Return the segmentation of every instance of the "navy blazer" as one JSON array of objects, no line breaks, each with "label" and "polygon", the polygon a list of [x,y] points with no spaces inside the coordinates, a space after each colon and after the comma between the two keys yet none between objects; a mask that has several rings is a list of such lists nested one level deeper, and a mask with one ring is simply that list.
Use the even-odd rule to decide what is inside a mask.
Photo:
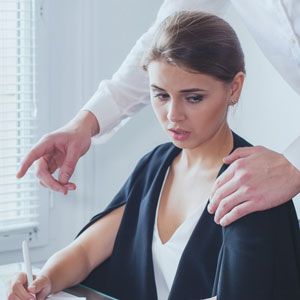
[{"label": "navy blazer", "polygon": [[[300,299],[300,236],[296,213],[292,200],[282,205],[265,211],[257,212],[248,215],[228,226],[223,228],[214,222],[214,216],[204,210],[182,254],[168,300],[197,300],[217,295],[219,300],[277,300]],[[166,143],[157,147],[141,159],[133,172],[119,192],[105,210],[92,218],[79,234],[99,219],[118,207],[126,205],[111,257],[92,271],[83,284],[122,300],[157,300],[152,257],[152,241],[156,209],[158,199],[166,172],[171,163],[181,150],[170,143]],[[251,145],[233,132],[234,140],[234,149]],[[228,165],[223,165],[218,176],[226,169]]]}]

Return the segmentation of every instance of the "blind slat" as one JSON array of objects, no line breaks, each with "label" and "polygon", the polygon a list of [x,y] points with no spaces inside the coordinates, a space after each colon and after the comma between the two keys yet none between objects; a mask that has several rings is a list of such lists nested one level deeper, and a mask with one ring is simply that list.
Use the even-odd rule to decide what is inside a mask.
[{"label": "blind slat", "polygon": [[4,183],[0,183],[0,187],[3,186],[17,185],[20,184],[35,184],[36,182],[36,180],[35,179],[21,180],[16,179],[15,181],[12,181]]},{"label": "blind slat", "polygon": [[0,141],[5,141],[18,140],[27,139],[31,139],[35,138],[35,135],[18,135],[20,136],[6,137],[0,137]]},{"label": "blind slat", "polygon": [[22,197],[22,199],[18,198],[11,199],[1,200],[0,203],[3,204],[14,203],[19,204],[21,202],[25,202],[38,201],[38,198],[36,197]]},{"label": "blind slat", "polygon": [[6,113],[32,113],[32,109],[18,109],[14,110],[6,110],[5,114]]},{"label": "blind slat", "polygon": [[2,224],[9,221],[13,222],[17,222],[21,220],[25,220],[38,218],[38,214],[30,214],[22,216],[9,217],[5,218],[1,218],[0,223],[0,227],[2,222]]},{"label": "blind slat", "polygon": [[24,155],[28,152],[27,149],[28,151],[31,147],[31,145],[17,145],[15,146],[2,147],[1,150],[6,150],[4,151],[10,150],[14,150],[12,149],[18,150],[18,154],[20,152],[19,149],[22,150],[23,148],[23,152],[20,153],[24,153]]},{"label": "blind slat", "polygon": [[5,84],[7,83],[0,83],[0,88],[7,87],[16,87],[14,86],[22,87],[35,84],[37,82],[28,81],[30,82],[23,82],[9,83]]},{"label": "blind slat", "polygon": [[0,207],[0,219],[1,217],[1,212],[2,214],[7,213],[20,213],[22,211],[26,211],[31,210],[31,211],[35,209],[35,211],[38,207],[39,209],[39,205],[25,205],[27,206],[22,206],[13,208],[1,209]]},{"label": "blind slat", "polygon": [[16,104],[33,104],[32,100],[26,100],[10,101],[1,101],[0,99],[0,105],[4,105],[11,104],[9,105]]},{"label": "blind slat", "polygon": [[25,97],[27,95],[35,95],[35,91],[28,92],[24,91],[25,92],[13,92],[15,93],[7,92],[3,92],[5,93],[0,92],[0,95],[7,96],[12,96],[19,95]]},{"label": "blind slat", "polygon": [[[0,174],[0,178],[4,177],[6,178],[10,176],[15,176],[16,174],[16,172],[5,172],[5,174]],[[28,170],[26,174],[28,175],[32,175],[33,171],[32,170]],[[4,202],[2,201],[0,200],[0,202]]]},{"label": "blind slat", "polygon": [[21,194],[24,193],[36,192],[36,188],[21,188],[15,191],[0,191],[0,196],[3,195]]},{"label": "blind slat", "polygon": [[0,124],[2,123],[13,122],[30,121],[33,121],[33,118],[23,117],[19,117],[14,119],[9,118],[11,119],[2,120],[1,119]]},{"label": "blind slat", "polygon": [[30,130],[34,130],[37,128],[34,126],[27,126],[21,127],[15,126],[17,127],[5,128],[0,128],[0,133],[3,132],[17,131],[24,130],[22,131]]},{"label": "blind slat", "polygon": [[0,233],[10,232],[13,231],[17,231],[23,229],[31,229],[38,227],[38,222],[25,222],[21,224],[6,225],[4,224],[3,223],[0,227]]}]

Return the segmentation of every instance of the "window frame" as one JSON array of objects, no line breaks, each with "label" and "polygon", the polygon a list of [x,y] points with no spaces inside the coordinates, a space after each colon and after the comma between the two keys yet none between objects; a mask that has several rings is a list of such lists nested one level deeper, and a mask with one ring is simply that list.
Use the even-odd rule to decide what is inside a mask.
[{"label": "window frame", "polygon": [[[39,200],[39,206],[38,229],[32,228],[10,231],[0,234],[0,264],[3,263],[14,262],[18,260],[23,239],[27,239],[31,248],[46,246],[49,242],[49,219],[51,204],[52,193],[48,190],[44,189],[37,183],[37,190],[36,195]],[[47,95],[47,85],[46,85],[49,75],[46,71],[48,62],[46,60],[47,55],[45,29],[43,25],[43,18],[42,4],[43,0],[30,0],[34,3],[35,23],[35,37],[36,41],[35,50],[35,71],[34,69],[36,80],[36,101],[37,111],[36,122],[38,125],[36,131],[35,143],[40,136],[49,130],[50,117],[48,113],[50,105]]]}]

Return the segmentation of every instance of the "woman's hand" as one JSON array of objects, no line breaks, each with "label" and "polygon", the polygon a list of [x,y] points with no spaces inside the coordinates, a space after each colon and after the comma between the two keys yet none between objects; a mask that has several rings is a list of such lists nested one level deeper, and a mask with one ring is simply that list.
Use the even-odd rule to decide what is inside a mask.
[{"label": "woman's hand", "polygon": [[[17,273],[7,284],[7,299],[10,300],[43,300],[50,294],[51,290],[51,283],[48,277],[43,275],[39,277],[34,275],[34,280],[30,286],[28,287],[27,279],[27,275],[24,273]],[[35,294],[36,298],[33,296]]]}]

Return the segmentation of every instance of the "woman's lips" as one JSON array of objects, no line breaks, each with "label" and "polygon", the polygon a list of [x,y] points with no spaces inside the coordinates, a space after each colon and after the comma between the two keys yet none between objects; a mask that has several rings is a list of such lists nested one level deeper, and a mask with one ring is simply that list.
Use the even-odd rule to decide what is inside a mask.
[{"label": "woman's lips", "polygon": [[190,133],[190,132],[185,131],[178,129],[177,130],[173,129],[169,129],[169,131],[171,134],[174,140],[180,141],[184,141],[185,140],[189,137]]}]

